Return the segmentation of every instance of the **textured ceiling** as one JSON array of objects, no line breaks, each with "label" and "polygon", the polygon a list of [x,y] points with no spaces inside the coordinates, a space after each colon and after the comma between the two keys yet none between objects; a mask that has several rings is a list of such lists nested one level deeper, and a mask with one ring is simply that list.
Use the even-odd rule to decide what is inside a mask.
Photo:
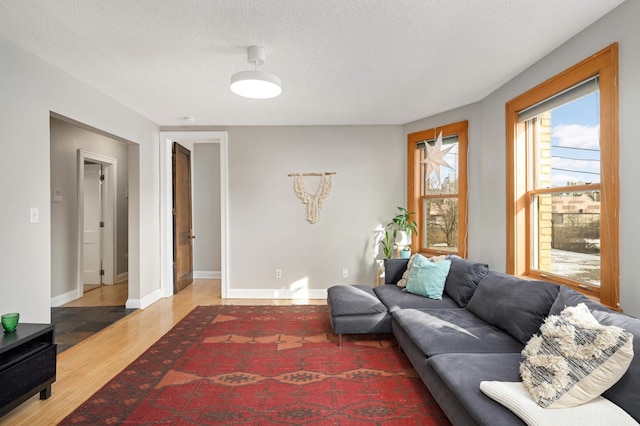
[{"label": "textured ceiling", "polygon": [[[400,124],[478,101],[623,1],[619,0],[216,0],[0,0],[0,35],[163,126],[185,125],[185,116],[194,116],[200,125]],[[229,90],[229,79],[234,72],[252,69],[245,59],[248,45],[260,45],[266,48],[266,64],[259,69],[277,74],[283,81],[283,95],[271,100],[251,100],[238,97]]]}]

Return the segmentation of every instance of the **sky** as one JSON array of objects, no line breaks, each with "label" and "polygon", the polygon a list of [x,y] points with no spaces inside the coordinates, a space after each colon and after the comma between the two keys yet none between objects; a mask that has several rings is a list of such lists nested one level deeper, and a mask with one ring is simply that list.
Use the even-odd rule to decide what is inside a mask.
[{"label": "sky", "polygon": [[[600,163],[599,142],[599,91],[591,94],[552,110],[552,186],[566,185],[569,181],[574,182],[594,183],[599,182]],[[581,170],[589,173],[578,173],[571,171]]]}]

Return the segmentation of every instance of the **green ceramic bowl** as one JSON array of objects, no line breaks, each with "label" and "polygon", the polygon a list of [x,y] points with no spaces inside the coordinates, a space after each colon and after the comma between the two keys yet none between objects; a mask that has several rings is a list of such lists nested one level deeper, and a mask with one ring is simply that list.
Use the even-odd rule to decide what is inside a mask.
[{"label": "green ceramic bowl", "polygon": [[2,325],[6,333],[14,332],[18,324],[19,320],[19,313],[9,313],[1,316],[1,319]]}]

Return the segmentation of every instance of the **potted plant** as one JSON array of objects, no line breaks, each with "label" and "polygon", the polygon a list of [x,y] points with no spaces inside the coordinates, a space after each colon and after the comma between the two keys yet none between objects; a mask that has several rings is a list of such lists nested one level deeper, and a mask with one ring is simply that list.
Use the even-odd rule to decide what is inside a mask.
[{"label": "potted plant", "polygon": [[380,244],[382,246],[384,254],[387,259],[392,257],[394,246],[398,247],[400,250],[399,256],[403,257],[409,257],[410,253],[411,236],[415,233],[417,236],[417,223],[410,217],[416,213],[408,211],[402,207],[398,207],[399,213],[385,226],[383,239],[381,239]]},{"label": "potted plant", "polygon": [[394,229],[393,236],[396,243],[404,248],[408,247],[411,243],[411,238],[414,233],[417,235],[417,223],[410,217],[416,213],[414,212],[408,212],[404,207],[397,207],[399,212],[392,220],[390,224]]},{"label": "potted plant", "polygon": [[385,259],[391,258],[393,254],[394,242],[391,237],[390,231],[388,227],[384,229],[384,233],[382,238],[379,243],[382,248]]}]

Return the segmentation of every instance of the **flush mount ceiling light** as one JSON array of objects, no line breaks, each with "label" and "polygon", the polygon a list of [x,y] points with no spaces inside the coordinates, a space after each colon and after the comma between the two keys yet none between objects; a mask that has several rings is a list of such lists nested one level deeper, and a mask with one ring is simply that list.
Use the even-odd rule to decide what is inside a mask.
[{"label": "flush mount ceiling light", "polygon": [[265,60],[265,51],[263,47],[255,46],[250,46],[247,50],[248,62],[254,65],[255,69],[252,71],[244,71],[234,74],[231,78],[231,90],[238,95],[249,98],[260,99],[266,99],[278,96],[281,92],[281,80],[276,75],[258,70],[258,65],[264,64]]}]

